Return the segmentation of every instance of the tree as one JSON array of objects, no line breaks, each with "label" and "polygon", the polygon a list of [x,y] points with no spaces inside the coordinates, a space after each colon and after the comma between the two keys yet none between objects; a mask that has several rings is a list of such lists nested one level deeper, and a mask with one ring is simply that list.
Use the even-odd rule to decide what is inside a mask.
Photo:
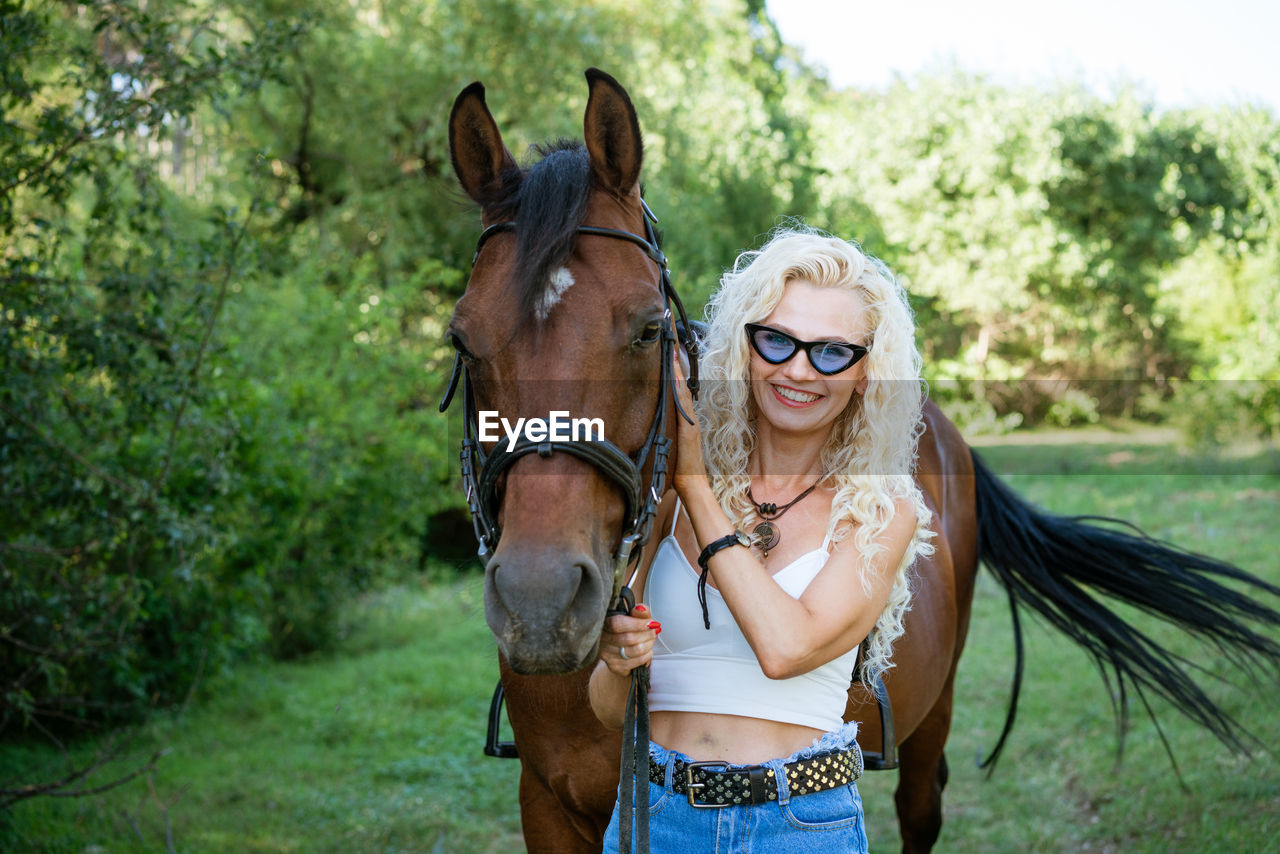
[{"label": "tree", "polygon": [[228,465],[240,428],[209,382],[216,327],[232,281],[253,252],[247,233],[250,211],[193,206],[167,190],[141,143],[167,139],[198,107],[216,104],[264,78],[273,44],[244,45],[227,38],[223,18],[200,4],[176,4],[157,12],[125,1],[88,6],[3,3],[0,53],[5,59],[0,128],[0,373],[0,578],[0,730],[15,727],[46,733],[133,717],[153,704],[182,696],[204,667],[219,665],[242,639],[225,606],[235,592],[216,577],[205,557],[225,539],[215,520],[235,476]]},{"label": "tree", "polygon": [[1237,229],[1247,200],[1217,140],[1188,115],[1159,115],[1128,94],[1108,103],[1070,88],[1054,92],[1008,89],[954,72],[896,84],[884,95],[845,93],[823,118],[819,158],[829,177],[820,183],[822,204],[851,211],[855,229],[865,221],[872,251],[883,255],[908,282],[919,315],[923,348],[935,394],[970,408],[975,399],[988,401],[1001,413],[1037,421],[1095,417],[1097,411],[1139,413],[1144,405],[1171,393],[1169,378],[1187,375],[1194,357],[1159,295],[1161,279],[1201,246]]}]

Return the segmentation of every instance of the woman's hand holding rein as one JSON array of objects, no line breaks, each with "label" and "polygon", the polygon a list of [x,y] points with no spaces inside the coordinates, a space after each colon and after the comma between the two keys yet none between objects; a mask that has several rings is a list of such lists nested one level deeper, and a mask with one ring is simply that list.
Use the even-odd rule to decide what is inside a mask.
[{"label": "woman's hand holding rein", "polygon": [[652,618],[645,604],[636,604],[631,615],[616,615],[607,618],[601,636],[599,657],[607,666],[610,671],[619,676],[628,677],[634,669],[650,663],[657,636],[661,629],[661,624]]},{"label": "woman's hand holding rein", "polygon": [[597,664],[591,676],[588,691],[591,705],[598,719],[607,726],[621,731],[632,670],[650,663],[657,636],[661,631],[661,626],[652,616],[645,604],[637,604],[630,615],[616,615],[608,617],[602,630]]}]

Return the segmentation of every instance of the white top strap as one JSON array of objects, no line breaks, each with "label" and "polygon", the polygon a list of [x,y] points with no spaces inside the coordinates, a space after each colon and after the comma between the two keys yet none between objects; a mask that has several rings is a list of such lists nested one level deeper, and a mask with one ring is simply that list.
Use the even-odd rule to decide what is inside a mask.
[{"label": "white top strap", "polygon": [[672,520],[668,536],[673,536],[680,512],[682,508],[678,493],[675,498],[676,502],[672,517]]}]

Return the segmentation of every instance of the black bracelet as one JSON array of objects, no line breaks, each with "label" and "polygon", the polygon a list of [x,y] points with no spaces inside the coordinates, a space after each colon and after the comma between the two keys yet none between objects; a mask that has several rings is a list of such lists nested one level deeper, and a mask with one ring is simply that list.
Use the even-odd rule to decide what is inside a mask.
[{"label": "black bracelet", "polygon": [[750,547],[750,540],[743,532],[735,530],[733,533],[716,540],[706,546],[698,556],[697,561],[702,570],[697,585],[697,591],[704,618],[704,625],[706,629],[710,629],[709,613],[706,597],[706,586],[709,574],[708,560],[720,551],[734,545],[741,545],[745,547]]},{"label": "black bracelet", "polygon": [[741,545],[749,548],[751,543],[747,535],[740,531],[735,531],[708,544],[701,552],[697,558],[697,562],[700,568],[705,572],[709,571],[708,562],[710,558],[720,551],[734,545]]}]

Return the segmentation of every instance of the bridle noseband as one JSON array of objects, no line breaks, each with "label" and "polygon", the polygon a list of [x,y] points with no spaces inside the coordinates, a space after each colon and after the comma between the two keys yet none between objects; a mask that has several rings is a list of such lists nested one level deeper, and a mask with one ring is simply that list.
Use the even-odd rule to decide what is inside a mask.
[{"label": "bridle noseband", "polygon": [[[696,398],[699,384],[697,340],[690,327],[682,301],[672,285],[665,255],[660,249],[653,226],[657,219],[643,201],[645,237],[623,230],[584,225],[577,227],[577,234],[621,239],[639,247],[660,269],[659,289],[668,307],[662,321],[661,370],[662,395],[645,441],[634,457],[603,436],[567,441],[534,441],[521,434],[512,447],[501,441],[487,454],[477,439],[477,414],[472,386],[460,353],[456,355],[449,383],[439,407],[442,413],[449,407],[461,378],[464,388],[463,438],[460,455],[462,481],[482,559],[495,552],[502,532],[497,521],[498,501],[497,488],[501,475],[522,457],[534,453],[545,458],[559,452],[577,456],[603,473],[622,490],[626,502],[625,525],[614,561],[613,589],[610,601],[616,601],[623,585],[627,566],[637,559],[650,534],[657,506],[665,489],[670,440],[665,436],[670,398],[683,418],[691,421],[691,415],[682,411],[676,395],[665,391],[674,381],[673,355],[677,338],[684,347],[690,361],[689,388]],[[516,230],[514,221],[503,221],[486,227],[478,239],[473,266],[486,242],[496,234]],[[643,483],[645,466],[653,457],[648,487]],[[673,325],[672,306],[680,321]]]}]

